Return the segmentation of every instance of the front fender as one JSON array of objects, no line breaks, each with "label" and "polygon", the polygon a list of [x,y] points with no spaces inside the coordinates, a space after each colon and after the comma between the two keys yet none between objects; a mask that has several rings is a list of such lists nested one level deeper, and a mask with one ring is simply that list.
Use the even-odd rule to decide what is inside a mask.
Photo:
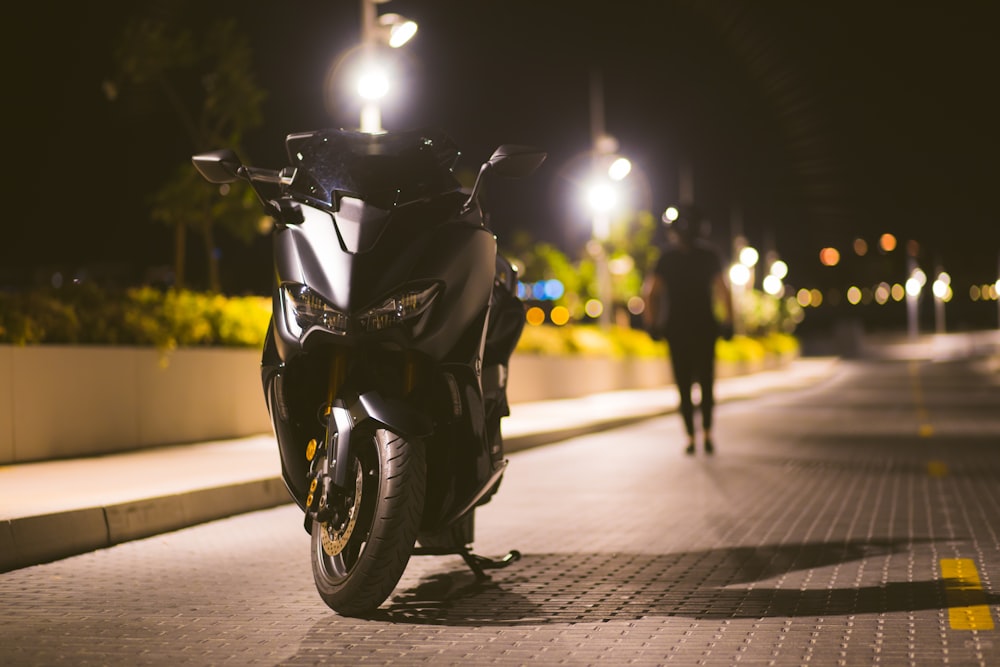
[{"label": "front fender", "polygon": [[[409,439],[427,436],[433,431],[433,424],[429,417],[402,400],[383,397],[379,392],[371,391],[347,400],[337,399],[331,408],[327,433],[326,450],[333,453],[333,461],[346,462],[352,460],[351,452],[353,432],[360,431],[364,438],[380,427]],[[348,489],[347,466],[337,463],[330,472],[330,480],[334,486],[343,490]]]},{"label": "front fender", "polygon": [[359,425],[363,420],[371,420],[380,426],[405,437],[426,437],[433,431],[433,424],[430,418],[408,403],[399,399],[387,398],[375,391],[371,391],[358,396],[349,409],[355,426]]}]

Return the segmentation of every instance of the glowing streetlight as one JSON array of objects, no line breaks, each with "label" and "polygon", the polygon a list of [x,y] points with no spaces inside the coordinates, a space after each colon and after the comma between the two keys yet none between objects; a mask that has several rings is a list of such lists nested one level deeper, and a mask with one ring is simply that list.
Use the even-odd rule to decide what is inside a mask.
[{"label": "glowing streetlight", "polygon": [[917,308],[920,295],[923,288],[926,283],[926,275],[920,268],[916,266],[914,258],[910,257],[908,261],[910,266],[910,275],[905,284],[905,288],[908,320],[908,332],[911,337],[916,337],[918,333],[918,313]]},{"label": "glowing streetlight", "polygon": [[627,158],[621,157],[617,157],[610,165],[608,169],[608,176],[614,181],[622,181],[631,171],[632,164]]},{"label": "glowing streetlight", "polygon": [[611,277],[606,254],[603,244],[610,236],[610,227],[611,213],[618,204],[618,189],[610,182],[603,180],[597,180],[586,190],[587,202],[592,212],[592,240],[588,245],[595,262],[598,296],[601,308],[597,309],[595,304],[587,308],[588,314],[596,314],[602,326],[610,325],[612,296],[611,289]]},{"label": "glowing streetlight", "polygon": [[729,274],[730,282],[734,285],[741,288],[746,286],[750,279],[750,269],[745,265],[741,263],[737,263],[730,266]]},{"label": "glowing streetlight", "polygon": [[362,106],[360,122],[362,132],[378,133],[382,132],[380,100],[388,93],[390,85],[385,69],[378,65],[375,58],[378,44],[383,44],[393,48],[397,48],[408,42],[417,32],[417,24],[411,20],[394,13],[378,14],[377,6],[388,0],[361,0],[362,20],[362,46],[363,64],[361,73],[358,79],[358,92],[364,101]]},{"label": "glowing streetlight", "polygon": [[759,254],[757,250],[751,246],[747,246],[742,248],[739,255],[740,263],[750,268],[754,267],[757,263],[759,259]]},{"label": "glowing streetlight", "polygon": [[782,280],[788,275],[788,266],[783,260],[776,260],[771,265],[770,274]]},{"label": "glowing streetlight", "polygon": [[949,274],[940,270],[931,288],[934,297],[935,313],[935,329],[937,333],[945,333],[945,310],[944,306],[952,297],[951,278]]}]

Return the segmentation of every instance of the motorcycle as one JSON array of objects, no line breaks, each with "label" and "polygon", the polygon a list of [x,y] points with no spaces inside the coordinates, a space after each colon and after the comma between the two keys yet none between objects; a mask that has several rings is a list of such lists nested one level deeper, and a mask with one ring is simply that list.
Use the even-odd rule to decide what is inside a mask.
[{"label": "motorcycle", "polygon": [[328,607],[345,616],[366,615],[378,608],[395,589],[412,555],[460,555],[479,580],[489,578],[485,571],[510,565],[521,557],[515,549],[496,559],[472,552],[475,509],[489,501],[499,488],[506,466],[500,421],[510,413],[506,395],[508,362],[524,327],[524,308],[516,293],[517,271],[499,252],[482,196],[484,183],[493,177],[526,177],[542,164],[547,154],[529,146],[501,145],[480,168],[471,192],[464,191],[453,173],[461,153],[449,136],[437,130],[374,134],[336,129],[289,134],[284,142],[290,166],[275,170],[244,165],[233,150],[225,149],[192,156],[193,165],[210,184],[226,184],[242,179],[249,184],[274,222],[272,314],[262,352],[261,381],[279,452],[283,481],[304,516],[304,527],[311,537],[311,563],[317,592]]}]

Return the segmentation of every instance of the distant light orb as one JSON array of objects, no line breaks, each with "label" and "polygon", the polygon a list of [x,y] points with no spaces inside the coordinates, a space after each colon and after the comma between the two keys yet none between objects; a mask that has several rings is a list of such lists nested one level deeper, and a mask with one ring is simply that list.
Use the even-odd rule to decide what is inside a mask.
[{"label": "distant light orb", "polygon": [[569,310],[564,306],[557,306],[552,309],[549,315],[550,320],[557,326],[562,326],[568,323],[570,316]]},{"label": "distant light orb", "polygon": [[622,255],[611,259],[608,263],[608,269],[613,275],[620,276],[627,275],[634,268],[635,264],[634,259],[629,255]]},{"label": "distant light orb", "polygon": [[856,305],[861,302],[862,297],[862,293],[861,289],[856,286],[851,286],[847,291],[847,298],[848,302],[852,305]]},{"label": "distant light orb", "polygon": [[543,282],[543,292],[546,299],[551,300],[556,300],[562,297],[565,291],[563,283],[557,279],[550,279]]},{"label": "distant light orb", "polygon": [[600,300],[596,299],[590,299],[585,303],[584,310],[587,315],[592,318],[597,318],[604,312],[604,307]]},{"label": "distant light orb", "polygon": [[887,303],[891,295],[891,289],[888,283],[882,282],[876,288],[874,294],[875,301],[880,305],[883,305]]},{"label": "distant light orb", "polygon": [[615,181],[621,181],[630,173],[632,164],[627,158],[619,157],[609,166],[608,174],[611,179]]},{"label": "distant light orb", "polygon": [[539,307],[535,306],[528,309],[526,313],[526,320],[529,325],[538,326],[544,323],[545,317],[545,312]]},{"label": "distant light orb", "polygon": [[918,296],[920,294],[922,287],[922,283],[915,277],[911,277],[906,281],[905,288],[907,295],[914,297]]},{"label": "distant light orb", "polygon": [[893,251],[897,246],[897,239],[892,233],[885,233],[880,236],[879,242],[879,246],[882,251],[888,253]]},{"label": "distant light orb", "polygon": [[865,256],[868,251],[868,245],[866,241],[861,238],[857,238],[854,242],[853,246],[855,253],[859,256]]},{"label": "distant light orb", "polygon": [[392,25],[388,42],[390,48],[399,48],[410,40],[416,33],[418,29],[418,25],[412,20],[408,20]]},{"label": "distant light orb", "polygon": [[627,310],[633,315],[638,315],[644,312],[645,308],[645,302],[640,296],[631,296],[627,302]]},{"label": "distant light orb", "polygon": [[677,208],[671,206],[666,209],[662,217],[663,222],[670,223],[676,221],[679,217],[679,212]]},{"label": "distant light orb", "polygon": [[773,296],[782,296],[784,289],[783,281],[778,276],[772,275],[767,275],[763,281],[763,288],[765,292]]},{"label": "distant light orb", "polygon": [[606,212],[611,210],[617,204],[617,194],[615,188],[609,184],[603,183],[591,186],[587,192],[587,201],[591,208],[598,212]]},{"label": "distant light orb", "polygon": [[788,266],[784,261],[778,260],[773,262],[770,269],[770,275],[775,276],[780,279],[784,279],[788,273]]},{"label": "distant light orb", "polygon": [[739,254],[740,263],[748,267],[752,267],[755,266],[759,259],[759,254],[757,250],[751,246],[747,246],[742,248]]},{"label": "distant light orb", "polygon": [[750,272],[748,267],[741,263],[736,263],[730,268],[729,275],[731,283],[738,286],[744,286],[749,282],[750,276]]},{"label": "distant light orb", "polygon": [[840,260],[840,253],[836,248],[830,247],[825,247],[820,252],[820,262],[825,266],[830,266],[828,267],[836,266]]},{"label": "distant light orb", "polygon": [[364,99],[372,101],[381,99],[388,93],[389,87],[389,80],[384,70],[377,68],[371,68],[363,72],[359,78],[357,90],[360,96]]},{"label": "distant light orb", "polygon": [[950,281],[946,281],[940,277],[934,281],[932,285],[932,292],[936,299],[946,302],[951,300],[952,290],[950,286]]}]

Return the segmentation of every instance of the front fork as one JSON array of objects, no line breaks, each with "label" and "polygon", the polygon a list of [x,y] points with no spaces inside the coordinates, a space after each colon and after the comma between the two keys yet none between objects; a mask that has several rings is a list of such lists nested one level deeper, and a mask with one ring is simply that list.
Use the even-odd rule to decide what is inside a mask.
[{"label": "front fork", "polygon": [[[386,427],[402,435],[421,436],[430,432],[430,421],[426,416],[419,414],[404,402],[386,398],[376,391],[341,395],[347,377],[348,353],[347,348],[334,350],[330,365],[327,400],[325,411],[326,427],[323,443],[312,440],[307,444],[306,457],[309,462],[309,491],[306,501],[306,529],[316,520],[323,522],[338,522],[347,518],[347,511],[353,503],[356,490],[355,477],[352,473],[352,437],[359,429],[362,437],[373,435],[376,428]],[[402,393],[407,394],[417,385],[418,365],[415,356],[408,354],[404,360]]]}]

